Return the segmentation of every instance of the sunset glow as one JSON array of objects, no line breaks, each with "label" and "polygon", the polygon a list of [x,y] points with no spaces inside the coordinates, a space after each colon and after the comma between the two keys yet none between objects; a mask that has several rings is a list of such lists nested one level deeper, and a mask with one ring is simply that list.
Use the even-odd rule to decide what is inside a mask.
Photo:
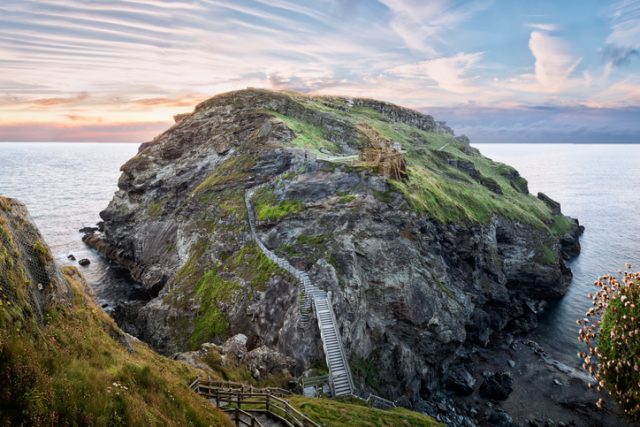
[{"label": "sunset glow", "polygon": [[[623,0],[618,2],[583,1],[543,2],[481,1],[470,2],[401,0],[359,1],[322,0],[311,2],[280,0],[232,1],[198,0],[150,1],[8,0],[0,4],[0,141],[143,141],[151,138],[171,123],[173,114],[191,111],[194,105],[214,94],[250,86],[383,99],[434,114],[474,137],[490,140],[506,134],[527,139],[527,128],[535,130],[545,127],[561,136],[585,135],[589,138],[617,138],[633,140],[640,134],[640,59],[640,2]],[[499,112],[509,109],[510,120],[503,118]],[[557,114],[568,120],[557,123]]]}]

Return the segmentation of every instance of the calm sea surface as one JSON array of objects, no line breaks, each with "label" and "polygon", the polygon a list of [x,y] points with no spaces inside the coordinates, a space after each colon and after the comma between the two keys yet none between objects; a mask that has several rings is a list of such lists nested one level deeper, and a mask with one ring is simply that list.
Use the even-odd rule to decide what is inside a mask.
[{"label": "calm sea surface", "polygon": [[[570,364],[576,365],[575,353],[578,348],[576,318],[582,317],[588,306],[587,293],[591,291],[593,280],[603,273],[620,271],[628,261],[640,269],[640,145],[588,145],[482,144],[477,147],[487,156],[515,167],[528,180],[531,193],[544,192],[561,203],[564,213],[578,218],[587,227],[582,240],[582,254],[569,264],[575,275],[567,296],[549,308],[537,333],[538,340],[550,351]],[[24,201],[60,264],[68,264],[67,255],[72,253],[79,259],[86,256],[93,263],[83,270],[101,303],[111,305],[116,298],[131,289],[125,276],[83,245],[78,228],[93,225],[99,220],[98,213],[105,208],[116,189],[120,166],[137,152],[137,144],[0,143],[0,193]]]},{"label": "calm sea surface", "polygon": [[[94,290],[99,303],[111,306],[115,299],[125,294],[130,295],[136,289],[131,289],[127,275],[119,269],[112,267],[81,241],[82,234],[78,230],[85,226],[94,226],[100,219],[98,213],[105,208],[116,190],[120,166],[136,153],[138,144],[72,143],[0,143],[0,194],[18,199],[26,204],[34,220],[60,264],[74,264],[79,267]],[[92,261],[88,267],[80,267],[66,258],[71,253],[78,259],[87,258]]]}]

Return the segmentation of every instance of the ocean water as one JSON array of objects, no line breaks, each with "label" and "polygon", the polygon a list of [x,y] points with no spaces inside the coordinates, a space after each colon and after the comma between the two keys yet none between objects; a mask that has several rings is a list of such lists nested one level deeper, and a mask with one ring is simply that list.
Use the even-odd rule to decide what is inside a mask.
[{"label": "ocean water", "polygon": [[[32,217],[55,256],[57,262],[62,265],[76,265],[83,272],[99,303],[107,309],[113,306],[114,300],[124,294],[133,298],[140,292],[139,288],[131,285],[128,275],[122,270],[111,265],[81,241],[82,234],[77,230],[86,226],[93,226],[100,220],[99,212],[105,208],[116,190],[120,166],[136,153],[139,144],[71,143],[0,143],[0,194],[17,199],[26,204]],[[92,262],[88,267],[82,267],[66,258],[71,253],[78,259],[87,258]]]},{"label": "ocean water", "polygon": [[552,354],[569,364],[577,365],[579,361],[575,353],[584,347],[577,341],[578,326],[574,321],[583,317],[590,304],[587,294],[595,290],[592,282],[605,273],[619,273],[629,261],[636,271],[640,270],[640,145],[532,144],[477,144],[477,148],[486,156],[514,167],[529,181],[529,189],[532,194],[543,192],[560,203],[564,214],[577,218],[586,229],[581,239],[582,250],[580,255],[568,263],[573,273],[573,280],[566,295],[561,299],[550,304],[535,334],[539,342]]},{"label": "ocean water", "polygon": [[[581,240],[582,254],[569,264],[575,276],[566,296],[550,305],[535,334],[540,343],[555,356],[572,365],[579,364],[575,354],[578,349],[576,319],[582,317],[589,305],[587,295],[593,288],[593,281],[602,274],[622,270],[627,261],[640,268],[640,145],[506,144],[478,144],[478,148],[488,157],[512,165],[527,179],[531,193],[543,192],[561,203],[563,212],[578,219],[587,228]],[[123,272],[108,263],[83,244],[78,229],[96,224],[99,212],[106,207],[115,190],[120,166],[137,152],[138,144],[72,143],[0,143],[0,194],[19,199],[26,203],[35,221],[60,264],[73,264],[66,256],[73,253],[78,259],[86,257],[92,261],[90,267],[82,268],[99,301],[108,309],[123,292],[134,297],[140,292]]]}]

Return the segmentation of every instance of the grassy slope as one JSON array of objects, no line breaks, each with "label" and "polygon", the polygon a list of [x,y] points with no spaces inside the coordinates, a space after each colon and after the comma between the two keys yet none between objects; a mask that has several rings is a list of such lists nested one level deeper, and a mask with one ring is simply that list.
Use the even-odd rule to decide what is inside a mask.
[{"label": "grassy slope", "polygon": [[[164,425],[183,426],[230,425],[227,417],[210,406],[206,401],[189,391],[187,385],[200,372],[190,367],[158,355],[141,342],[132,342],[131,352],[121,342],[125,337],[112,320],[86,296],[78,271],[70,266],[63,269],[64,277],[72,293],[72,300],[49,304],[43,313],[44,323],[37,322],[27,291],[34,287],[28,279],[7,222],[0,213],[0,384],[0,425]],[[11,208],[5,199],[1,199],[0,209]],[[42,243],[34,242],[45,248],[43,257],[50,259],[50,253]]]},{"label": "grassy slope", "polygon": [[398,408],[391,410],[381,410],[368,407],[356,401],[342,401],[326,399],[314,399],[297,396],[289,399],[292,405],[313,419],[318,420],[327,427],[400,427],[404,426],[419,427],[443,426],[428,416],[402,408]]},{"label": "grassy slope", "polygon": [[[465,149],[464,145],[451,136],[429,132],[401,123],[389,121],[374,109],[363,107],[350,108],[346,113],[340,100],[305,98],[297,95],[297,99],[308,107],[351,121],[354,125],[367,124],[386,139],[400,143],[405,151],[410,178],[405,181],[392,181],[393,185],[404,194],[405,198],[416,211],[425,212],[441,222],[462,223],[487,223],[492,215],[496,214],[549,231],[555,235],[563,235],[571,225],[565,217],[552,215],[548,207],[535,197],[520,192],[513,188],[507,176],[512,168]],[[326,152],[335,153],[336,144],[328,139],[326,131],[313,124],[272,112],[275,117],[283,121],[294,131],[295,137],[292,142],[294,146],[307,148],[317,153],[321,147]],[[502,195],[495,194],[460,170],[448,164],[447,159],[467,160],[472,162],[481,175],[495,180],[503,191]]]}]

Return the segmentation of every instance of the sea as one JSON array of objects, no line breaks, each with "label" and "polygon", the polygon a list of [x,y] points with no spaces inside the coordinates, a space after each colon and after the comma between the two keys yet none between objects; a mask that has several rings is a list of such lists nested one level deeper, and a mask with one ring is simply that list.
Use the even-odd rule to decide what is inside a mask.
[{"label": "sea", "polygon": [[[628,262],[640,270],[640,145],[592,144],[476,144],[486,157],[514,166],[528,181],[531,193],[543,192],[561,203],[563,213],[579,219],[586,229],[581,239],[582,253],[568,264],[573,272],[573,280],[566,295],[548,306],[533,337],[552,355],[570,366],[578,366],[579,360],[575,354],[582,347],[578,341],[576,319],[582,318],[590,303],[587,294],[594,290],[593,281],[605,273],[619,274]],[[120,167],[137,152],[138,144],[111,143],[0,143],[0,194],[21,200],[25,203],[60,265],[78,264],[67,257],[72,254],[76,259],[87,258],[92,264],[81,268],[99,303],[109,312],[118,299],[141,297],[141,288],[133,283],[127,273],[107,261],[83,244],[79,228],[95,225],[100,219],[98,213],[107,206],[117,188]]]}]

